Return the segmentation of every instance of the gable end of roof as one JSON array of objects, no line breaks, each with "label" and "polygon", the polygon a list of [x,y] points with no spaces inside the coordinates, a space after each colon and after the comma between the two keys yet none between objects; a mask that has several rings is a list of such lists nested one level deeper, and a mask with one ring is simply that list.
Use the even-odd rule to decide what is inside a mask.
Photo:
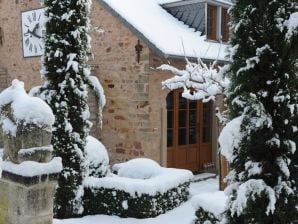
[{"label": "gable end of roof", "polygon": [[134,34],[141,39],[153,50],[160,56],[166,58],[167,58],[171,57],[163,52],[158,48],[147,38],[138,30],[130,23],[117,12],[104,1],[102,0],[97,0],[102,7],[104,8],[123,23],[126,27],[130,29],[132,32]]}]

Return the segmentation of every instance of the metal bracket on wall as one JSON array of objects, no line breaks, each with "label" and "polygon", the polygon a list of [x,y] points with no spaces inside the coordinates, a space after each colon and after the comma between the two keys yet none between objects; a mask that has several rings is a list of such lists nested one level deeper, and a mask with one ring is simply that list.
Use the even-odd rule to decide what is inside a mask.
[{"label": "metal bracket on wall", "polygon": [[2,28],[0,26],[0,46],[3,46],[4,42],[4,33]]},{"label": "metal bracket on wall", "polygon": [[143,47],[140,42],[140,40],[138,40],[138,42],[136,46],[135,47],[136,52],[137,56],[137,62],[140,63],[140,58]]}]

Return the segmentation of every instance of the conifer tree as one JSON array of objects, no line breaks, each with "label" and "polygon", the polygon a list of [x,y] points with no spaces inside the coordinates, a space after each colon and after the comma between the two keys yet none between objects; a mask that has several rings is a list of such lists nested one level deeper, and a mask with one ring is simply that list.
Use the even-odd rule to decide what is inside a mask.
[{"label": "conifer tree", "polygon": [[87,64],[89,49],[90,51],[89,22],[88,16],[91,6],[91,0],[44,0],[44,4],[47,8],[45,13],[48,18],[46,25],[45,44],[45,51],[42,61],[42,74],[45,79],[45,83],[41,90],[41,96],[51,107],[54,113],[56,120],[54,125],[52,142],[54,149],[54,155],[62,158],[64,168],[59,178],[54,207],[56,217],[60,218],[64,218],[76,216],[82,214],[82,200],[83,192],[82,181],[86,173],[87,164],[84,155],[84,149],[86,142],[86,138],[89,132],[90,124],[88,120],[89,115],[89,111],[87,103],[87,89],[85,79],[89,75],[90,70]]},{"label": "conifer tree", "polygon": [[260,1],[250,0],[236,0],[231,10],[231,43],[232,47],[231,55],[232,61],[227,74],[231,81],[228,96],[229,113],[231,119],[241,118],[240,135],[240,142],[234,147],[230,161],[231,170],[228,176],[229,187],[227,189],[229,196],[226,213],[227,223],[234,224],[250,223],[269,224],[282,224],[298,223],[297,188],[298,178],[297,174],[298,166],[296,146],[298,142],[298,69],[297,64],[298,50],[297,31],[291,25],[291,18],[297,8],[297,0],[264,0]]}]

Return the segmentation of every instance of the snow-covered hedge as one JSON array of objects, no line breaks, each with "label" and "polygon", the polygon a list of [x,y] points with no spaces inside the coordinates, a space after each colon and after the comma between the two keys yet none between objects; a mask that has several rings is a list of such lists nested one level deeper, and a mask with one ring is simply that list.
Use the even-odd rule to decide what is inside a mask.
[{"label": "snow-covered hedge", "polygon": [[[180,205],[180,204],[188,199],[188,191],[190,180],[194,177],[190,171],[177,169],[164,168],[160,167],[160,172],[152,177],[145,179],[141,177],[139,179],[135,178],[121,177],[115,174],[102,178],[98,178],[90,177],[84,180],[85,192],[84,201],[85,213],[86,215],[97,214],[102,214],[117,215],[123,217],[128,217],[143,218],[154,217],[174,208]],[[141,170],[136,166],[134,170]],[[134,164],[141,164],[134,161]],[[130,168],[132,165],[128,163]]]},{"label": "snow-covered hedge", "polygon": [[192,204],[196,211],[195,215],[197,216],[196,220],[194,220],[194,224],[219,224],[222,217],[221,217],[224,211],[226,198],[225,193],[221,191],[214,193],[210,193],[200,194],[192,198]]}]

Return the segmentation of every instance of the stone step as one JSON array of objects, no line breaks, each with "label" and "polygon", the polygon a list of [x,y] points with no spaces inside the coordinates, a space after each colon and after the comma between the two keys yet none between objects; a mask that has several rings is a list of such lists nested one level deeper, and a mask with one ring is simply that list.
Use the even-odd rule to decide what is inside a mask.
[{"label": "stone step", "polygon": [[194,177],[192,181],[193,182],[198,182],[213,178],[216,178],[217,174],[215,173],[201,173],[194,175]]}]

